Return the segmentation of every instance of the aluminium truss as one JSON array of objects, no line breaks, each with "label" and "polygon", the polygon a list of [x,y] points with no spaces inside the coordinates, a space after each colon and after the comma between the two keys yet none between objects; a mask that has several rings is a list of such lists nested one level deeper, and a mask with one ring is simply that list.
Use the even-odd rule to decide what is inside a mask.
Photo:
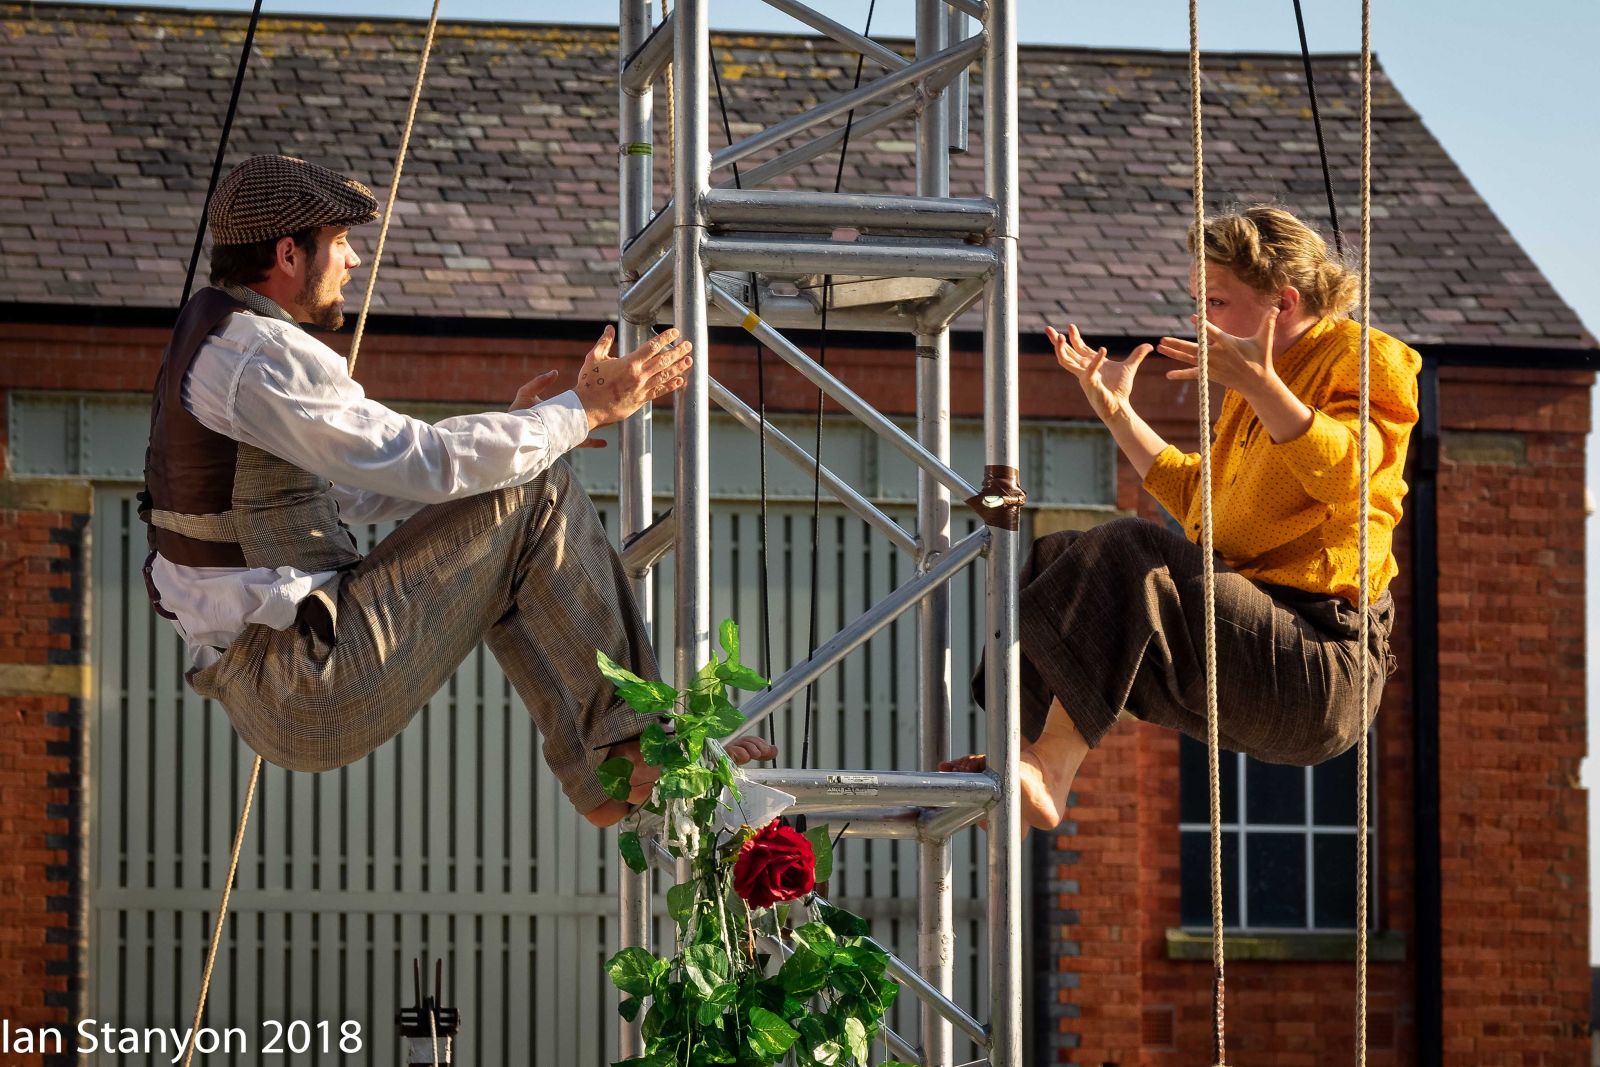
[{"label": "aluminium truss", "polygon": [[[709,0],[682,0],[656,25],[650,0],[619,0],[621,349],[636,349],[657,322],[673,321],[695,348],[696,361],[675,409],[675,503],[669,516],[652,523],[650,422],[644,412],[624,424],[621,445],[621,507],[624,559],[648,614],[648,572],[669,549],[674,552],[676,676],[685,678],[711,654],[708,406],[714,402],[756,433],[759,416],[716,380],[708,334],[711,325],[739,325],[911,460],[918,469],[917,529],[911,534],[826,468],[817,471],[821,484],[915,561],[915,576],[745,703],[746,733],[899,616],[914,610],[919,623],[919,772],[871,771],[871,801],[840,797],[836,771],[756,770],[751,777],[796,795],[798,812],[850,815],[849,835],[913,839],[919,846],[919,959],[914,967],[893,959],[892,972],[921,1002],[919,1042],[888,1035],[895,1055],[936,1067],[949,1067],[956,1027],[987,1053],[989,1063],[1014,1067],[1021,1062],[1022,1005],[1019,812],[1015,787],[1020,738],[1015,574],[1019,555],[1016,272],[1017,204],[1015,0],[917,0],[916,56],[909,60],[793,0],[766,1],[865,57],[882,75],[711,154]],[[816,328],[824,301],[834,327],[914,333],[917,357],[917,434],[909,436],[784,336],[784,328]],[[950,579],[984,560],[989,772],[981,774],[930,774],[949,749],[951,709]],[[914,196],[837,194],[759,188],[858,135],[915,115],[917,190]],[[988,818],[989,1023],[952,1002],[950,836],[981,818]],[[948,326],[979,300],[983,302],[985,473],[977,486],[950,467]],[[965,71],[982,62],[984,197],[950,197],[949,150],[966,139]],[[671,63],[675,118],[671,201],[651,217],[654,86]],[[622,871],[619,893],[623,945],[649,942],[649,876]],[[952,500],[972,504],[987,524],[952,545]],[[713,184],[714,172],[758,154],[771,155],[735,183]],[[767,441],[780,453],[813,470],[806,449],[767,426]],[[622,1023],[620,1052],[626,1057],[642,1051],[636,1024]],[[833,239],[841,228],[858,231],[854,241]]]}]

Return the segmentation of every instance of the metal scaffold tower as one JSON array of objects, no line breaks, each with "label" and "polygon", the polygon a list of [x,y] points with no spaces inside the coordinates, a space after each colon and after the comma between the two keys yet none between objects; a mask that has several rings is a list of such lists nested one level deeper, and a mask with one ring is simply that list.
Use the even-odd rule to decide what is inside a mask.
[{"label": "metal scaffold tower", "polygon": [[[642,345],[656,323],[674,322],[694,347],[695,365],[677,401],[673,447],[675,492],[671,513],[653,522],[650,421],[644,412],[625,423],[620,449],[623,556],[648,614],[650,569],[673,551],[677,678],[686,679],[712,653],[708,410],[713,402],[780,453],[816,472],[821,484],[915,562],[914,576],[745,703],[747,733],[902,614],[916,613],[920,656],[918,771],[755,770],[750,777],[796,795],[798,812],[849,816],[849,835],[916,840],[919,860],[919,958],[914,965],[893,960],[892,972],[921,1002],[919,1038],[890,1037],[895,1055],[934,1067],[950,1067],[956,1027],[997,1065],[1016,1066],[1022,1053],[1021,857],[1016,782],[1020,739],[1016,583],[1022,497],[1017,478],[1017,185],[1015,0],[917,0],[916,55],[911,60],[793,0],[766,0],[883,69],[879,76],[711,154],[709,0],[680,0],[657,24],[650,0],[620,0],[620,352]],[[741,327],[913,462],[918,470],[916,530],[906,530],[717,382],[708,333],[712,325]],[[822,326],[825,304],[828,326],[915,334],[918,432],[912,437],[848,387],[781,332]],[[936,773],[949,752],[952,686],[949,581],[983,560],[988,772],[980,774]],[[853,194],[762,188],[849,139],[912,116],[916,123],[916,195]],[[951,835],[986,818],[990,1002],[987,1024],[952,1001]],[[981,299],[983,306],[985,470],[977,486],[950,467],[949,323]],[[974,62],[982,65],[983,196],[951,197],[949,150],[966,139],[965,76]],[[671,201],[652,217],[652,164],[658,80],[670,86]],[[622,871],[619,894],[622,944],[646,945],[649,938],[649,876]],[[973,506],[986,525],[952,544],[952,501]],[[636,1024],[622,1023],[620,1052],[627,1057],[642,1051]],[[769,157],[730,182],[724,170],[761,153]]]}]

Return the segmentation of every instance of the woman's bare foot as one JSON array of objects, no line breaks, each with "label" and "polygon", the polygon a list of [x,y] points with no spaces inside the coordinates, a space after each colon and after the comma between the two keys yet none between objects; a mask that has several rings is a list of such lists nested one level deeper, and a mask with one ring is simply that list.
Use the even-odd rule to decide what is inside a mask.
[{"label": "woman's bare foot", "polygon": [[[1063,782],[1060,775],[1046,768],[1031,747],[1025,747],[1019,757],[1019,786],[1021,814],[1027,827],[1047,830],[1056,828],[1065,816],[1067,795],[1071,785],[1070,773]],[[972,754],[939,763],[940,771],[981,772],[987,769],[986,754]],[[985,819],[980,825],[987,828]]]},{"label": "woman's bare foot", "polygon": [[[1038,740],[1024,743],[1019,756],[1019,786],[1021,814],[1027,828],[1055,829],[1066,815],[1068,797],[1077,772],[1090,747],[1058,700],[1053,700],[1047,714],[1046,722]],[[973,754],[941,762],[940,771],[982,772],[987,768],[986,754]]]}]

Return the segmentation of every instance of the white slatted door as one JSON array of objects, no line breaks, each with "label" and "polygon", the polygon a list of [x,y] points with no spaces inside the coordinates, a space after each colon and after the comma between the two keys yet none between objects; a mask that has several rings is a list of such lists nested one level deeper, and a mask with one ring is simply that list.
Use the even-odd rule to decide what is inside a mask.
[{"label": "white slatted door", "polygon": [[[491,655],[479,647],[400,736],[357,764],[315,777],[266,767],[240,867],[229,926],[213,980],[207,1024],[244,1029],[250,1054],[206,1057],[211,1063],[308,1063],[320,1058],[318,1023],[327,1022],[336,1048],[342,1021],[360,1024],[363,1050],[350,1062],[401,1063],[393,1013],[412,1001],[411,959],[445,958],[448,995],[465,1020],[455,1062],[605,1065],[614,1058],[614,1000],[599,964],[614,950],[615,843],[574,814],[539,757],[537,732]],[[237,742],[222,712],[184,687],[182,644],[146,603],[139,574],[146,549],[128,487],[99,490],[94,521],[93,893],[91,1011],[100,1022],[187,1028],[251,754]],[[859,651],[817,687],[813,765],[911,768],[915,759],[915,624],[909,614]],[[911,574],[910,562],[840,509],[824,506],[818,540],[819,638],[826,638]],[[911,843],[845,842],[831,892],[872,919],[875,932],[907,960],[915,959],[916,855]],[[807,651],[812,559],[809,504],[771,507],[772,670],[777,674]],[[747,662],[760,662],[759,514],[753,502],[733,502],[714,508],[714,620],[734,616],[743,628]],[[966,834],[955,846],[958,996],[981,1014],[982,854]],[[975,572],[955,585],[955,748],[981,747],[981,720],[965,702],[980,593]],[[267,1055],[268,1022],[311,1024],[312,1052]],[[787,765],[800,763],[803,700],[773,720]],[[671,604],[670,559],[656,574],[658,605]],[[908,1037],[917,1034],[909,996],[892,1021]],[[670,648],[671,611],[659,610],[657,647]],[[168,1063],[171,1055],[118,1058],[118,1063]],[[358,530],[368,544],[386,530]]]}]

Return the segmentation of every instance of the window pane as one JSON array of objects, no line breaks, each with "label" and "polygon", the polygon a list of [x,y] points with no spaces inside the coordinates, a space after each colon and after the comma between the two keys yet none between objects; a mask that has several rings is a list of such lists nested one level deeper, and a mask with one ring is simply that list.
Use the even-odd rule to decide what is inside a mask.
[{"label": "window pane", "polygon": [[[1209,833],[1202,831],[1188,831],[1181,834],[1180,850],[1181,924],[1187,927],[1209,927],[1211,922],[1210,878],[1210,850]],[[1229,831],[1222,835],[1224,916],[1226,925],[1235,926],[1238,922],[1238,850],[1237,833]]]},{"label": "window pane", "polygon": [[[1316,834],[1313,845],[1315,884],[1315,908],[1314,923],[1316,927],[1352,929],[1355,925],[1355,834]],[[1375,897],[1376,854],[1369,850],[1369,910],[1373,908]]]},{"label": "window pane", "polygon": [[1354,826],[1356,818],[1357,749],[1353,748],[1344,754],[1313,769],[1313,822],[1320,826]]},{"label": "window pane", "polygon": [[[1207,749],[1205,744],[1183,734],[1180,738],[1180,822],[1209,824],[1209,781]],[[1234,753],[1222,751],[1220,763],[1220,781],[1222,821],[1234,823],[1237,819],[1237,770],[1238,758]]]},{"label": "window pane", "polygon": [[1305,928],[1306,922],[1305,836],[1300,833],[1252,833],[1246,837],[1249,923],[1252,928],[1269,927]]},{"label": "window pane", "polygon": [[1247,759],[1245,771],[1247,822],[1251,824],[1305,825],[1305,768],[1266,763]]}]

